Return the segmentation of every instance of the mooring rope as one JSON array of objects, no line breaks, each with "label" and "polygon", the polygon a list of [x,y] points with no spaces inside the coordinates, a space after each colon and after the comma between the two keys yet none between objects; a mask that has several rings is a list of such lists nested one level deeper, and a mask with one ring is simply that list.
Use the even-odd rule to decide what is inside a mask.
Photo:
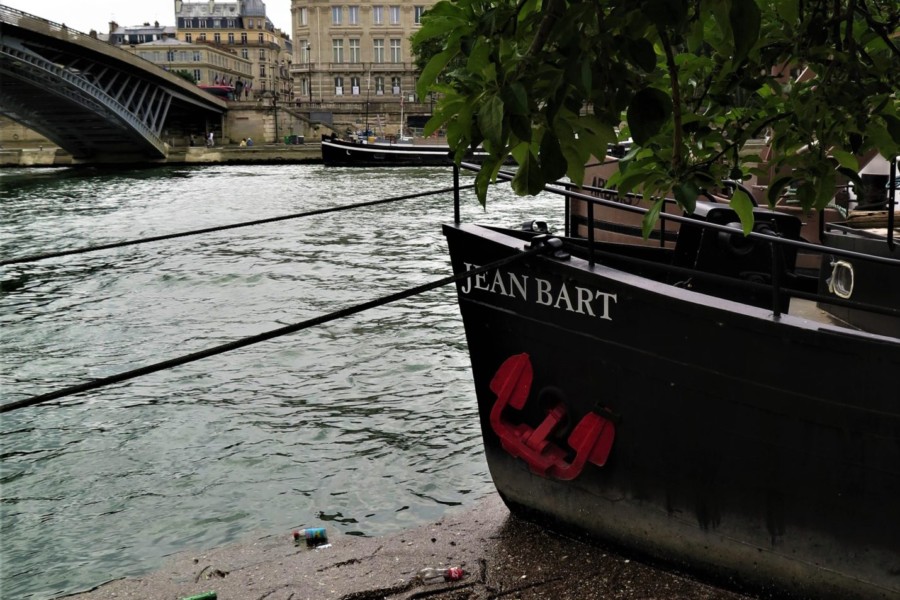
[{"label": "mooring rope", "polygon": [[[175,233],[91,246],[62,251],[43,253],[17,258],[0,260],[0,266],[28,263],[64,256],[86,253],[178,238],[204,234],[301,218],[401,201],[432,195],[451,192],[457,188],[451,187],[388,198],[308,211],[245,222]],[[464,186],[460,186],[460,190],[474,188],[474,183]]]},{"label": "mooring rope", "polygon": [[6,403],[0,405],[0,413],[6,412],[39,404],[96,389],[152,373],[168,369],[289,334],[378,307],[441,287],[509,264],[545,251],[548,247],[544,245],[537,245],[517,254],[465,272],[461,274],[448,276],[438,280],[411,288],[297,323],[279,328],[203,350],[117,374],[61,389],[56,391]]}]

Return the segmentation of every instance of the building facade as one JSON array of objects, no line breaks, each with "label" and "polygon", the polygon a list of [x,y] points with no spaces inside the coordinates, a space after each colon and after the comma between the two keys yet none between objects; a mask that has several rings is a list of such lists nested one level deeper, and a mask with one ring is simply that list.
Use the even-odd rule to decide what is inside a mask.
[{"label": "building facade", "polygon": [[292,0],[291,7],[294,51],[292,71],[295,101],[314,103],[378,102],[384,104],[414,101],[417,72],[413,59],[410,38],[419,28],[424,11],[434,4],[435,0],[389,0],[389,4],[368,0]]},{"label": "building facade", "polygon": [[190,43],[173,38],[166,38],[156,41],[151,41],[140,44],[121,46],[125,49],[170,71],[186,71],[193,76],[198,85],[232,85],[241,84],[240,88],[252,79],[254,63],[242,58],[234,51],[204,44]]},{"label": "building facade", "polygon": [[275,93],[279,101],[292,102],[293,87],[290,75],[293,49],[289,35],[275,28],[266,15],[265,3],[261,0],[240,0],[229,2],[217,2],[213,0],[194,2],[175,0],[176,38],[185,43],[206,46],[227,52],[232,52],[252,65],[249,78],[242,90],[243,99],[271,97]]},{"label": "building facade", "polygon": [[121,26],[113,20],[109,24],[109,33],[104,37],[101,33],[100,39],[116,46],[133,45],[176,38],[176,28],[173,26],[162,26],[156,21],[152,26],[149,22],[139,26]]}]

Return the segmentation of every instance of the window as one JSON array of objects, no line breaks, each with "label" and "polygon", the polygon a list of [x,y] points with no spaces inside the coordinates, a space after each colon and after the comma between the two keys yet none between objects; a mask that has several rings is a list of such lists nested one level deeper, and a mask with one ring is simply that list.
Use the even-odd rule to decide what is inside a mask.
[{"label": "window", "polygon": [[400,22],[400,6],[390,6],[390,23],[393,25],[398,25]]},{"label": "window", "polygon": [[254,21],[253,19],[249,19],[248,24],[248,28],[253,29],[254,27]]},{"label": "window", "polygon": [[384,63],[384,39],[374,39],[374,51],[373,62],[378,63]]},{"label": "window", "polygon": [[247,34],[246,32],[242,32],[241,35],[241,43],[242,45],[246,45],[248,41]]},{"label": "window", "polygon": [[201,81],[201,70],[197,69],[194,69],[193,72],[194,79],[198,82]]},{"label": "window", "polygon": [[217,29],[221,29],[222,25],[221,24],[221,20],[219,19],[214,19],[213,26]]},{"label": "window", "polygon": [[185,41],[188,43],[192,43],[192,34],[190,33],[186,33],[185,36]]},{"label": "window", "polygon": [[360,95],[360,81],[359,77],[355,76],[351,78],[351,95]]},{"label": "window", "polygon": [[265,66],[264,64],[260,64],[259,67],[259,74],[261,78],[265,78],[266,77]]},{"label": "window", "polygon": [[396,63],[402,62],[401,49],[401,39],[390,39],[391,49],[391,62]]},{"label": "window", "polygon": [[384,95],[384,76],[376,76],[375,79],[375,91],[376,95]]},{"label": "window", "polygon": [[259,44],[263,44],[264,42],[264,35],[263,33],[259,33],[258,36],[258,42]]},{"label": "window", "polygon": [[305,78],[301,78],[301,95],[304,96],[309,95],[309,80]]},{"label": "window", "polygon": [[343,77],[337,75],[334,79],[335,91],[335,95],[339,96],[343,95]]},{"label": "window", "polygon": [[360,54],[360,39],[349,39],[349,63],[359,63],[361,59]]},{"label": "window", "polygon": [[259,60],[261,61],[265,61],[266,59],[266,53],[265,49],[261,49],[263,48],[259,49]]},{"label": "window", "polygon": [[221,34],[217,32],[215,33],[214,34],[214,42],[217,44],[221,43]]},{"label": "window", "polygon": [[175,51],[169,50],[166,54],[166,59],[168,62],[172,62],[176,60],[176,55]]},{"label": "window", "polygon": [[228,44],[230,45],[234,45],[235,41],[234,33],[228,33]]},{"label": "window", "polygon": [[194,62],[200,62],[201,60],[201,52],[199,51],[194,51],[193,53],[193,57],[192,57]]},{"label": "window", "polygon": [[373,18],[373,23],[376,25],[380,25],[384,23],[383,12],[383,6],[372,6]]},{"label": "window", "polygon": [[399,76],[395,76],[391,78],[392,94],[395,95],[401,95],[401,80]]},{"label": "window", "polygon": [[343,6],[332,6],[332,25],[342,25],[342,18]]},{"label": "window", "polygon": [[309,63],[310,59],[310,50],[308,46],[307,40],[303,39],[302,38],[299,42],[300,54],[300,62],[305,63]]},{"label": "window", "polygon": [[359,18],[359,6],[348,6],[348,23],[351,25],[360,25]]},{"label": "window", "polygon": [[302,7],[299,11],[299,15],[298,17],[300,26],[308,26],[308,11],[307,7]]},{"label": "window", "polygon": [[249,50],[246,48],[242,48],[241,51],[241,55],[243,59],[245,59],[249,60]]},{"label": "window", "polygon": [[227,27],[230,28],[235,28],[235,20],[233,19],[227,19]]},{"label": "window", "polygon": [[343,54],[344,48],[342,39],[334,39],[333,42],[333,63],[344,63]]},{"label": "window", "polygon": [[199,36],[199,41],[201,42],[205,42],[206,40],[206,33],[200,33]]},{"label": "window", "polygon": [[414,6],[414,24],[421,24],[422,17],[424,12],[424,6]]}]

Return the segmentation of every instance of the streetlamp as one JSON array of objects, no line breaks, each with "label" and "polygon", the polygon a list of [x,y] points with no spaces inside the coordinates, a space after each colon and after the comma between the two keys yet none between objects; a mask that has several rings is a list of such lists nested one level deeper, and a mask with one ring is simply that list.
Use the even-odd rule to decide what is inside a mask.
[{"label": "streetlamp", "polygon": [[307,60],[309,80],[309,101],[311,106],[313,99],[313,77],[311,65],[311,46],[308,42],[306,46],[307,56]]},{"label": "streetlamp", "polygon": [[278,118],[277,105],[278,96],[277,92],[273,92],[273,104],[275,124],[275,143],[277,144],[279,141]]}]

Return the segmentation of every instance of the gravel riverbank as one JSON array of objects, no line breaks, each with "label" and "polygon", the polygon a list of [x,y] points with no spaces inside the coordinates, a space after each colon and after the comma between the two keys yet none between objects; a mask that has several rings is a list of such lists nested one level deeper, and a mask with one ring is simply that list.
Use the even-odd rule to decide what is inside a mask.
[{"label": "gravel riverbank", "polygon": [[[176,600],[214,590],[219,600],[406,600],[425,598],[433,600],[541,599],[566,600],[617,599],[679,599],[736,600],[752,598],[700,582],[685,575],[662,570],[588,544],[555,535],[511,515],[496,494],[465,510],[454,511],[442,521],[385,537],[369,538],[332,534],[329,545],[315,549],[294,546],[290,532],[201,553],[185,553],[174,557],[168,566],[146,576],[113,581],[67,598],[81,600],[115,599]],[[431,583],[416,581],[416,572],[426,566],[462,567],[467,575],[460,581]]]}]

